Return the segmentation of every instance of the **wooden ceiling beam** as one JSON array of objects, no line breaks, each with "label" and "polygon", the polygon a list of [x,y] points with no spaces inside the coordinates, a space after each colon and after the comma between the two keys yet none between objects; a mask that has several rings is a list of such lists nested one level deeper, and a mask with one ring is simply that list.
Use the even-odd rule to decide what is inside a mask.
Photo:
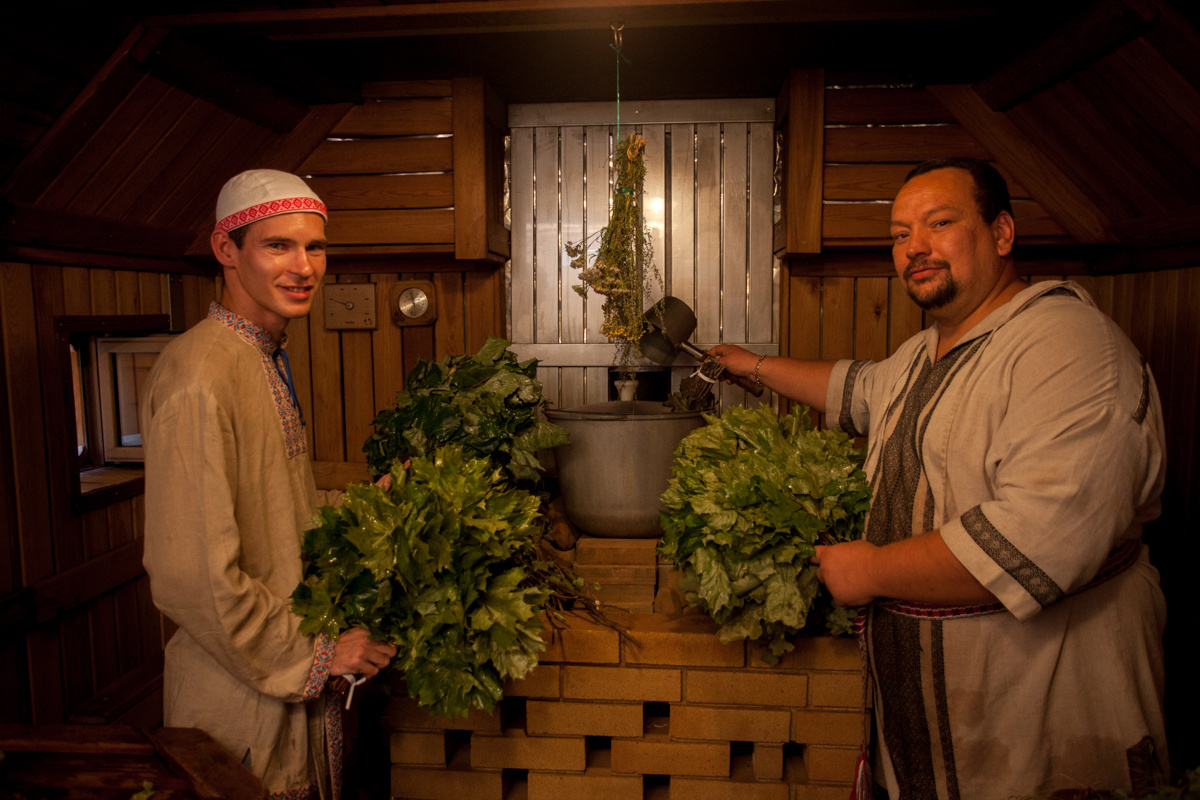
[{"label": "wooden ceiling beam", "polygon": [[969,85],[929,86],[930,91],[941,101],[967,131],[994,157],[1063,228],[1081,244],[1103,244],[1117,241],[1109,230],[1110,222],[1106,216],[1066,175],[1057,165],[1028,139],[1006,115],[992,110]]},{"label": "wooden ceiling beam", "polygon": [[993,111],[1001,111],[1056,82],[1074,70],[1109,52],[1138,34],[1157,18],[1159,11],[1151,0],[1101,0],[1064,25],[1058,33],[1035,49],[1016,58],[1006,66],[975,86],[975,91]]},{"label": "wooden ceiling beam", "polygon": [[194,236],[193,231],[123,222],[118,220],[39,208],[24,204],[5,204],[0,209],[0,242],[16,245],[72,249],[171,259],[178,258],[184,253]]},{"label": "wooden ceiling beam", "polygon": [[1200,244],[1200,207],[1192,206],[1169,212],[1122,221],[1112,225],[1111,230],[1123,243],[1134,249],[1145,249],[1157,247]]},{"label": "wooden ceiling beam", "polygon": [[152,17],[147,23],[166,27],[235,26],[276,38],[303,38],[314,39],[599,29],[607,30],[613,22],[623,22],[627,29],[672,26],[772,24],[971,18],[989,17],[1005,9],[1003,4],[950,0],[915,4],[907,0],[859,0],[853,4],[838,0],[809,0],[803,4],[790,0],[471,0],[449,3],[409,3],[392,5],[209,13]]},{"label": "wooden ceiling beam", "polygon": [[308,113],[308,106],[290,98],[232,65],[230,61],[210,52],[175,32],[153,27],[131,52],[130,58],[146,71],[193,94],[278,133],[289,133]]}]

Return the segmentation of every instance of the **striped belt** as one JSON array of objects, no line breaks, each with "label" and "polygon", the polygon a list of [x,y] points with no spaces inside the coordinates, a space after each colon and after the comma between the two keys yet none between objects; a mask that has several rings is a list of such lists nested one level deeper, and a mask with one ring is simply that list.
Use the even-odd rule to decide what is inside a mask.
[{"label": "striped belt", "polygon": [[[987,615],[1004,611],[1005,607],[1000,603],[959,605],[953,606],[917,603],[895,600],[880,600],[875,603],[876,608],[904,616],[920,618],[944,618]],[[1070,594],[1078,594],[1104,582],[1119,574],[1137,561],[1141,551],[1142,541],[1140,537],[1135,539],[1126,540],[1110,552],[1092,580]]]}]

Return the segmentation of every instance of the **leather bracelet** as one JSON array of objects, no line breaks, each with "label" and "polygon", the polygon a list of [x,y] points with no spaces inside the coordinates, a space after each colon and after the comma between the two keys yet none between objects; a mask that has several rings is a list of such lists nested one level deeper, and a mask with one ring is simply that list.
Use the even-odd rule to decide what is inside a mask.
[{"label": "leather bracelet", "polygon": [[761,366],[767,355],[763,353],[759,358],[754,369],[752,379],[756,385],[763,386],[762,382],[759,377],[759,371]]}]

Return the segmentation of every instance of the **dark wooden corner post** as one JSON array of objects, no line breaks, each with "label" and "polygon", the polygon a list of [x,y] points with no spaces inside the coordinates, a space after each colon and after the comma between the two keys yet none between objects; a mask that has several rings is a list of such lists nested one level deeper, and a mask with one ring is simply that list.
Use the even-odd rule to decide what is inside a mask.
[{"label": "dark wooden corner post", "polygon": [[503,138],[508,124],[506,103],[487,87],[482,78],[458,78],[451,81],[453,150],[454,223],[454,257],[458,260],[493,260],[499,263],[509,256],[509,235],[503,224],[502,209],[503,187]]},{"label": "dark wooden corner post", "polygon": [[793,69],[776,102],[776,130],[782,142],[782,215],[774,229],[774,250],[784,266],[780,288],[780,339],[781,355],[797,355],[789,345],[792,337],[790,313],[790,260],[792,256],[819,254],[822,247],[824,154],[824,71],[820,69]]}]

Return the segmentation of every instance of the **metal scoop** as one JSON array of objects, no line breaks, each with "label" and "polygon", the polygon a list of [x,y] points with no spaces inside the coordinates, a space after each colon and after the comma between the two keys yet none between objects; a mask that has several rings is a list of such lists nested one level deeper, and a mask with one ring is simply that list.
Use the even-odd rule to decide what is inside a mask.
[{"label": "metal scoop", "polygon": [[[688,341],[696,327],[696,316],[690,307],[683,301],[675,297],[666,296],[643,314],[650,328],[640,339],[640,348],[642,353],[656,363],[665,366],[671,365],[681,350],[704,364],[708,362],[716,363],[714,359]],[[711,376],[741,387],[755,396],[762,396],[763,386],[741,376],[733,375],[720,367],[717,373],[707,372]]]}]

